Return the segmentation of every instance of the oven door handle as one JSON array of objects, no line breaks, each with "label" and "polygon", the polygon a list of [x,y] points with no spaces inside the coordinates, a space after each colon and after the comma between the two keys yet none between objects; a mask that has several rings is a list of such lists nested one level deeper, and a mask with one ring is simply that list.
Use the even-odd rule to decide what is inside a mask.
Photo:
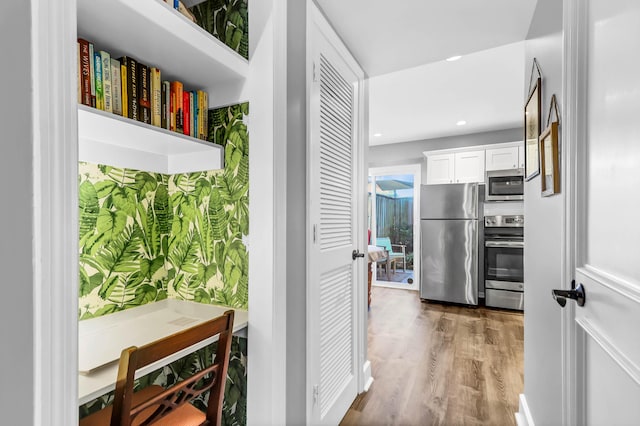
[{"label": "oven door handle", "polygon": [[511,242],[507,241],[485,241],[485,247],[502,248],[524,248],[524,242],[515,241]]}]

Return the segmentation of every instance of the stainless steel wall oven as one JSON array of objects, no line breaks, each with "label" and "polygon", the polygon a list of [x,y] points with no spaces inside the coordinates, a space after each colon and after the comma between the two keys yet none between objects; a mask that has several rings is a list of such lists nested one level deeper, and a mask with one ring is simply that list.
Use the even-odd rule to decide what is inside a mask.
[{"label": "stainless steel wall oven", "polygon": [[523,261],[524,239],[524,217],[520,215],[505,216],[486,216],[484,232],[485,258],[485,302],[487,306],[524,310],[524,272]]}]

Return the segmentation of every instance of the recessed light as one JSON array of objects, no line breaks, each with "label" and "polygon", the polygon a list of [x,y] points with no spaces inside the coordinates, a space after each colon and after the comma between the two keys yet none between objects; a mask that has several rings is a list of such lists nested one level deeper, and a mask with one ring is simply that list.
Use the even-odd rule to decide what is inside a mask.
[{"label": "recessed light", "polygon": [[457,122],[456,125],[461,126],[465,125],[468,123],[464,120],[461,120]]},{"label": "recessed light", "polygon": [[461,59],[462,56],[460,55],[455,55],[457,56],[453,56],[446,59],[446,61],[452,62]]},{"label": "recessed light", "polygon": [[383,135],[380,133],[376,133],[372,136],[377,137],[379,137]]}]

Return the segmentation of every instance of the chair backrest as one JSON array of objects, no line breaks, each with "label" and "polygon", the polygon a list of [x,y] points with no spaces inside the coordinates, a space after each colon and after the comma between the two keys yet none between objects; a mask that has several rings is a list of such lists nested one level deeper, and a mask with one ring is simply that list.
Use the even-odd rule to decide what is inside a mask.
[{"label": "chair backrest", "polygon": [[[143,411],[150,412],[149,407],[158,407],[145,419],[143,424],[151,424],[172,412],[177,408],[209,390],[206,418],[211,425],[221,425],[222,408],[233,328],[234,311],[230,310],[217,318],[141,347],[131,347],[122,351],[120,360],[111,421],[111,425],[130,426],[133,420]],[[154,396],[132,407],[132,399],[135,374],[137,370],[215,335],[219,336],[217,350],[213,364],[197,372]]]},{"label": "chair backrest", "polygon": [[391,242],[389,237],[380,237],[376,238],[376,245],[384,247],[388,252],[392,252]]}]

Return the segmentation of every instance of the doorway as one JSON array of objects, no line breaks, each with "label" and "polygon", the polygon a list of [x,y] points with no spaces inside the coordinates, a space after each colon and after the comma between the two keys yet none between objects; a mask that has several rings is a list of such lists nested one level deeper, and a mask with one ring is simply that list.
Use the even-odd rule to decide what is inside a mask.
[{"label": "doorway", "polygon": [[419,291],[419,263],[420,259],[419,216],[421,173],[420,164],[410,165],[370,168],[368,182],[368,228],[370,232],[369,245],[383,247],[388,255],[375,263],[373,268],[372,285]]}]

